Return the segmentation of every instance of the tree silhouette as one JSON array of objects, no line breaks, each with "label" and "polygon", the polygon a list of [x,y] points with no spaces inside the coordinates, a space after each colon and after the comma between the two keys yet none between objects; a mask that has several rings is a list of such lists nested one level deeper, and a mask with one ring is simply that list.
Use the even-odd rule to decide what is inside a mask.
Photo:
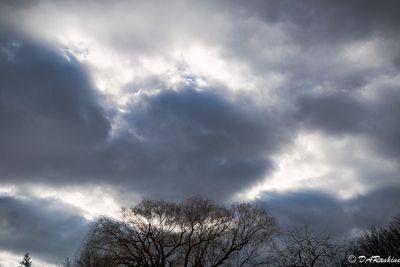
[{"label": "tree silhouette", "polygon": [[293,228],[286,233],[281,239],[274,256],[274,266],[285,267],[289,266],[294,267],[299,266],[303,267],[326,266],[339,266],[345,257],[346,250],[346,246],[337,244],[333,242],[330,234],[323,232],[312,231],[307,224],[302,228]]},{"label": "tree silhouette", "polygon": [[199,266],[254,266],[263,262],[263,254],[269,247],[277,231],[275,219],[269,216],[264,209],[255,207],[249,204],[238,204],[226,207],[215,204],[209,200],[199,197],[193,197],[180,203],[162,201],[144,200],[132,209],[122,209],[120,221],[102,217],[92,228],[78,261],[78,266],[84,267],[95,266]]},{"label": "tree silhouette", "polygon": [[29,253],[26,253],[23,258],[24,259],[20,262],[20,266],[18,267],[30,267],[32,266],[32,262],[30,261],[31,257],[30,257]]},{"label": "tree silhouette", "polygon": [[[381,258],[387,258],[389,257],[398,259],[400,256],[400,215],[398,215],[393,217],[391,221],[387,227],[375,227],[373,226],[364,232],[362,236],[355,241],[352,247],[352,254],[356,256],[356,257],[363,256],[366,258],[370,258],[372,256],[378,256]],[[363,262],[365,263],[359,263],[360,266],[375,266],[374,263]],[[398,265],[398,263],[393,263],[393,265]],[[384,265],[391,265],[388,263]]]}]

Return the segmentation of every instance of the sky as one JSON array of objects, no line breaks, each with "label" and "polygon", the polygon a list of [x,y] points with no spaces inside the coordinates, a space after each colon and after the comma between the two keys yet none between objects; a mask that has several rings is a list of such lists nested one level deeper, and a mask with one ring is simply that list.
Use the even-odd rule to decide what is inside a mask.
[{"label": "sky", "polygon": [[400,31],[399,1],[325,1],[262,1],[211,0],[199,1],[153,1],[3,0],[0,6],[0,267],[14,266],[29,251],[36,266],[51,266],[76,253],[91,223],[99,216],[116,216],[120,207],[132,207],[144,197],[179,201],[195,194],[201,194],[219,203],[249,201],[265,207],[277,218],[283,228],[306,223],[341,237],[355,236],[370,225],[385,225],[400,209]]}]

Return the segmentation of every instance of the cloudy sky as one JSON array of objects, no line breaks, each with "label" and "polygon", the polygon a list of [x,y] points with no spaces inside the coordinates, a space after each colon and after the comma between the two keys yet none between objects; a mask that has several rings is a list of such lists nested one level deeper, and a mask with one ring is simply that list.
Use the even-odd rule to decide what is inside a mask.
[{"label": "cloudy sky", "polygon": [[400,209],[400,63],[400,21],[398,1],[227,1],[45,1],[4,0],[0,7],[0,267],[15,266],[23,253],[30,251],[37,265],[46,266],[73,255],[80,244],[90,222],[100,215],[114,216],[119,207],[133,205],[143,197],[180,200],[194,194],[201,194],[220,202],[251,201],[267,207],[280,221],[283,227],[306,222],[341,236],[353,235],[371,224],[383,225]]}]

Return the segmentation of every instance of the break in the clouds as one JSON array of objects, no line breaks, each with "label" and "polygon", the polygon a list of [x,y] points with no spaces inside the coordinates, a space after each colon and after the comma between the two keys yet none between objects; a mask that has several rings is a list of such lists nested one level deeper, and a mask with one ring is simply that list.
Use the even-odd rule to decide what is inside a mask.
[{"label": "break in the clouds", "polygon": [[[159,198],[180,199],[193,194],[203,194],[219,201],[254,200],[270,206],[285,225],[303,218],[313,218],[319,226],[337,219],[333,231],[340,234],[354,233],[371,223],[380,224],[396,211],[396,189],[400,182],[400,120],[400,64],[398,3],[394,1],[176,1],[169,2],[126,1],[3,1],[0,10],[0,142],[1,219],[10,223],[13,211],[28,209],[36,222],[19,227],[28,231],[22,242],[2,230],[1,249],[14,254],[25,250],[24,244],[43,234],[36,224],[45,220],[56,235],[64,225],[83,225],[95,214],[107,213],[120,205],[128,205],[143,196]],[[72,241],[64,240],[66,250],[56,251],[45,238],[35,253],[52,262],[55,256],[71,253]],[[75,206],[60,222],[45,218],[62,215],[49,201]],[[110,208],[105,211],[93,204],[100,194]],[[28,195],[23,201],[15,196],[22,192]]]}]

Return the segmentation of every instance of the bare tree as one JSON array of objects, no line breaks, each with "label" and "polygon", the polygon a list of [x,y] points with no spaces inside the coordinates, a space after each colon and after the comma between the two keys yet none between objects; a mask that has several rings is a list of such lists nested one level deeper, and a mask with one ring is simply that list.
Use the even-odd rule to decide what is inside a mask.
[{"label": "bare tree", "polygon": [[309,226],[305,225],[303,228],[293,228],[286,233],[281,240],[276,251],[275,260],[275,265],[285,267],[292,266],[290,267],[300,266],[304,267],[323,266],[340,266],[345,256],[346,250],[346,246],[337,244],[333,242],[331,237],[328,233],[322,232],[318,232],[310,230]]},{"label": "bare tree", "polygon": [[372,256],[379,256],[382,258],[388,258],[389,256],[393,258],[400,258],[400,215],[396,215],[398,216],[394,216],[390,223],[387,227],[376,227],[372,226],[366,231],[363,234],[360,238],[355,241],[352,247],[352,253],[356,256],[364,256],[368,258]]},{"label": "bare tree", "polygon": [[264,209],[255,207],[249,204],[239,204],[228,207],[221,206],[201,197],[193,197],[181,203],[149,200],[143,201],[133,208],[129,209],[122,209],[120,220],[114,220],[107,218],[100,219],[93,227],[78,261],[78,265],[83,267],[96,266],[94,262],[107,262],[107,266],[229,266],[254,266],[262,261],[262,255],[271,243],[277,231],[275,219],[271,217]]}]

